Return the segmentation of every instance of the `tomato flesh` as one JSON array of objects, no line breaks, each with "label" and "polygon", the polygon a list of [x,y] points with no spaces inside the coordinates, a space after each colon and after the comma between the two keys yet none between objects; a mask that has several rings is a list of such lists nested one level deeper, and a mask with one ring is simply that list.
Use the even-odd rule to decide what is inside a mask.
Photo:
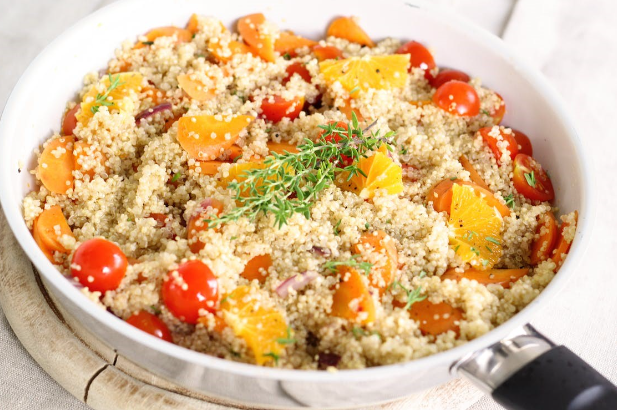
[{"label": "tomato flesh", "polygon": [[510,158],[513,160],[519,152],[518,145],[513,133],[506,133],[503,128],[498,128],[499,132],[498,133],[502,139],[500,140],[493,136],[494,132],[492,132],[494,127],[484,127],[477,131],[482,137],[484,141],[490,148],[499,164],[503,154],[498,145],[502,145],[505,144],[510,154]]},{"label": "tomato flesh", "polygon": [[313,52],[318,60],[318,61],[322,61],[330,59],[342,59],[343,55],[342,51],[338,48],[334,46],[322,46],[318,45],[313,48]]},{"label": "tomato flesh", "polygon": [[525,154],[519,153],[514,160],[513,183],[516,190],[522,195],[531,200],[542,201],[550,201],[554,199],[555,195],[551,180],[538,162],[532,157]]},{"label": "tomato flesh", "polygon": [[71,273],[73,277],[77,278],[82,285],[92,291],[98,291],[103,293],[109,290],[117,289],[125,275],[128,264],[127,258],[119,247],[115,244],[107,240],[100,238],[93,238],[82,243],[74,253],[71,264]]},{"label": "tomato flesh", "polygon": [[519,152],[533,157],[533,150],[531,142],[528,136],[522,132],[514,129],[512,129],[512,133],[518,145]]},{"label": "tomato flesh", "polygon": [[298,117],[303,108],[304,102],[304,97],[296,97],[290,100],[287,100],[280,96],[271,96],[264,99],[261,104],[262,116],[266,119],[275,123],[279,122],[284,118],[288,118],[292,121]]},{"label": "tomato flesh", "polygon": [[546,260],[551,256],[556,245],[558,233],[557,222],[555,217],[552,212],[548,211],[538,217],[538,223],[536,231],[537,236],[534,240],[531,246],[530,264],[535,265]]},{"label": "tomato flesh", "polygon": [[409,72],[414,68],[420,68],[424,70],[425,74],[425,78],[430,81],[434,78],[431,72],[436,66],[433,56],[427,48],[417,41],[411,41],[400,46],[396,53],[399,54],[410,54],[410,63]]},{"label": "tomato flesh", "polygon": [[438,74],[430,81],[429,81],[432,87],[437,88],[446,83],[453,80],[464,82],[466,83],[470,81],[470,76],[459,70],[446,68],[440,70]]},{"label": "tomato flesh", "polygon": [[80,107],[80,104],[77,104],[65,114],[62,125],[62,132],[64,136],[68,136],[73,135],[73,131],[77,124],[76,114]]},{"label": "tomato flesh", "polygon": [[297,62],[289,65],[286,69],[287,76],[283,79],[282,84],[284,85],[288,82],[294,74],[298,74],[303,80],[310,84],[312,80],[311,74],[302,62]]},{"label": "tomato flesh", "polygon": [[140,311],[126,319],[126,322],[139,329],[149,334],[168,342],[173,342],[170,330],[168,328],[162,320],[156,316],[146,311]]},{"label": "tomato flesh", "polygon": [[[334,132],[325,137],[326,142],[340,142],[343,138],[338,132]],[[341,155],[342,162],[341,167],[345,167],[351,165],[353,162],[352,158],[344,155]],[[327,124],[330,125],[335,124],[335,128],[342,128],[346,131],[348,131],[348,127],[346,123],[332,121]],[[319,140],[325,134],[326,130],[322,129],[319,135]]]},{"label": "tomato flesh", "polygon": [[491,115],[494,119],[497,124],[500,124],[506,112],[506,105],[504,100],[501,96],[500,94],[496,93],[497,97],[499,97],[501,103],[498,109],[494,110]]},{"label": "tomato flesh", "polygon": [[452,80],[442,85],[438,88],[433,96],[433,101],[437,106],[453,115],[462,116],[473,116],[478,115],[480,108],[480,100],[474,88],[470,85],[462,81]]},{"label": "tomato flesh", "polygon": [[192,324],[196,324],[199,317],[199,310],[204,309],[211,312],[215,312],[215,305],[218,300],[218,284],[217,279],[213,274],[209,267],[199,260],[192,260],[183,263],[175,270],[168,273],[164,281],[162,289],[162,298],[165,305],[173,315],[182,321]]}]

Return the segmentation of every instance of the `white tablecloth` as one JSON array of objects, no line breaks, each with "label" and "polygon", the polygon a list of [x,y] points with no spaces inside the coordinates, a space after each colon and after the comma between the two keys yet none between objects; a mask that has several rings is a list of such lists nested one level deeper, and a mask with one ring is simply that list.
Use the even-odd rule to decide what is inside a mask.
[{"label": "white tablecloth", "polygon": [[[617,133],[610,123],[617,114],[617,24],[613,21],[617,11],[617,2],[608,0],[438,0],[444,6],[453,7],[485,28],[498,35],[539,68],[563,96],[579,127],[580,134],[593,155],[597,185],[599,189],[599,207],[591,246],[587,253],[578,279],[549,304],[534,325],[557,342],[565,344],[613,381],[617,383],[617,273],[612,257],[617,248],[617,191],[614,187],[617,180]],[[42,1],[38,0],[0,0],[0,107],[4,106],[9,93],[20,74],[35,55],[64,28],[93,10],[113,0],[91,1],[69,0]],[[33,409],[83,409],[88,408],[67,393],[38,366],[21,346],[8,325],[4,316],[0,311],[0,407],[18,410]],[[468,410],[484,410],[501,408],[486,397]]]}]

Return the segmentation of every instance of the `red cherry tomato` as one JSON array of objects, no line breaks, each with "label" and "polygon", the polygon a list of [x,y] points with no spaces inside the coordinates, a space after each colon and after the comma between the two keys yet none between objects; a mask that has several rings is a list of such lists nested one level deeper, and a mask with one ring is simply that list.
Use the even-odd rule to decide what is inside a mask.
[{"label": "red cherry tomato", "polygon": [[146,311],[140,311],[126,319],[126,322],[139,329],[145,332],[168,342],[173,342],[172,336],[168,328],[162,320],[156,316]]},{"label": "red cherry tomato", "polygon": [[279,96],[271,96],[264,99],[261,104],[262,113],[263,117],[275,123],[279,122],[284,118],[288,118],[293,121],[298,117],[303,108],[304,102],[304,97],[296,97],[291,100],[287,100]]},{"label": "red cherry tomato", "polygon": [[514,161],[513,182],[515,189],[522,195],[531,200],[544,201],[549,201],[553,200],[555,195],[551,180],[538,162],[530,156],[521,153],[516,156]]},{"label": "red cherry tomato", "polygon": [[440,70],[438,74],[430,81],[429,81],[432,87],[437,88],[449,81],[455,80],[464,82],[466,83],[470,81],[470,77],[465,73],[461,71],[454,69],[445,68]]},{"label": "red cherry tomato", "polygon": [[310,73],[303,63],[299,62],[295,62],[287,67],[286,70],[287,76],[283,79],[282,84],[285,85],[289,81],[294,74],[298,74],[303,80],[310,84],[312,80]]},{"label": "red cherry tomato", "polygon": [[125,275],[128,263],[127,258],[119,247],[115,244],[107,240],[100,238],[95,238],[86,241],[78,247],[73,256],[71,264],[71,274],[78,279],[80,283],[91,291],[98,291],[103,293],[107,291],[117,289]]},{"label": "red cherry tomato", "polygon": [[512,129],[512,133],[518,145],[519,152],[533,157],[533,150],[531,142],[527,135],[518,130]]},{"label": "red cherry tomato", "polygon": [[[325,140],[329,142],[340,142],[343,138],[338,132],[334,132],[325,137]],[[349,156],[341,155],[342,162],[341,167],[345,167],[350,165],[354,161]],[[335,124],[335,128],[342,128],[346,131],[348,131],[348,125],[343,122],[339,122],[331,121],[327,124],[330,125]],[[320,139],[327,131],[322,129],[319,135]]]},{"label": "red cherry tomato", "polygon": [[77,124],[76,114],[80,107],[80,104],[77,104],[65,114],[62,125],[62,131],[63,135],[68,136],[73,135],[73,131]]},{"label": "red cherry tomato", "polygon": [[330,59],[343,59],[343,54],[341,50],[334,46],[324,46],[316,45],[312,50],[319,62]]},{"label": "red cherry tomato", "polygon": [[168,273],[163,284],[162,291],[162,298],[165,305],[175,317],[187,323],[196,324],[199,317],[199,310],[204,309],[214,313],[215,305],[218,300],[218,285],[217,278],[214,276],[209,267],[199,260],[191,260],[180,265],[177,270],[172,271]]},{"label": "red cherry tomato", "polygon": [[[504,132],[506,131],[502,128],[498,126],[496,132],[493,132],[494,127],[484,127],[477,131],[482,137],[484,141],[490,148],[498,162],[500,162],[502,156],[502,152],[499,145],[505,144],[510,154],[511,159],[513,160],[519,152],[518,145],[513,134]],[[494,133],[500,135],[501,140],[493,136]]]},{"label": "red cherry tomato", "polygon": [[395,52],[398,54],[410,54],[410,64],[409,72],[413,68],[422,68],[425,72],[425,78],[430,81],[434,78],[430,71],[436,66],[433,57],[429,50],[420,43],[415,41],[411,41],[399,47],[399,49]]},{"label": "red cherry tomato", "polygon": [[491,115],[495,120],[496,124],[500,124],[506,112],[506,105],[504,100],[499,93],[495,93],[498,98],[500,99],[501,103],[498,109],[494,110]]},{"label": "red cherry tomato", "polygon": [[478,114],[480,110],[480,100],[474,88],[470,85],[462,81],[452,80],[442,85],[438,88],[433,96],[433,101],[437,106],[453,115],[464,116],[474,116]]}]

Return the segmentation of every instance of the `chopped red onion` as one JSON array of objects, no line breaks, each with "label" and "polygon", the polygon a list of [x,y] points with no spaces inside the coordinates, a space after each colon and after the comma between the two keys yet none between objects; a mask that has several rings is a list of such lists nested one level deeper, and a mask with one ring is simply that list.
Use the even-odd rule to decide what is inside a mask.
[{"label": "chopped red onion", "polygon": [[336,367],[341,360],[341,356],[337,354],[333,353],[322,353],[324,352],[318,354],[318,368],[321,370],[325,370],[329,367]]},{"label": "chopped red onion", "polygon": [[331,256],[331,252],[330,249],[323,247],[317,246],[313,246],[311,249],[311,251],[321,256],[327,257]]},{"label": "chopped red onion", "polygon": [[165,102],[153,107],[145,110],[139,113],[135,118],[136,123],[139,125],[141,121],[150,117],[158,113],[169,110],[170,112],[172,109],[172,104],[168,102]]},{"label": "chopped red onion", "polygon": [[289,278],[284,281],[277,287],[275,291],[280,297],[285,298],[289,295],[291,289],[298,291],[302,289],[306,286],[312,281],[318,277],[318,273],[315,271],[306,271],[299,274],[293,276]]}]

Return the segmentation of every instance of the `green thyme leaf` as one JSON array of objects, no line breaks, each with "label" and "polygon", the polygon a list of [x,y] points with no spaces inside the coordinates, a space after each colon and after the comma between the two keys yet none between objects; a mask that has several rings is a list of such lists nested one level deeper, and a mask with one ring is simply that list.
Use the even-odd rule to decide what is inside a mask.
[{"label": "green thyme leaf", "polygon": [[535,188],[536,187],[536,183],[535,172],[533,171],[530,172],[532,173],[525,173],[524,176],[528,185]]}]

